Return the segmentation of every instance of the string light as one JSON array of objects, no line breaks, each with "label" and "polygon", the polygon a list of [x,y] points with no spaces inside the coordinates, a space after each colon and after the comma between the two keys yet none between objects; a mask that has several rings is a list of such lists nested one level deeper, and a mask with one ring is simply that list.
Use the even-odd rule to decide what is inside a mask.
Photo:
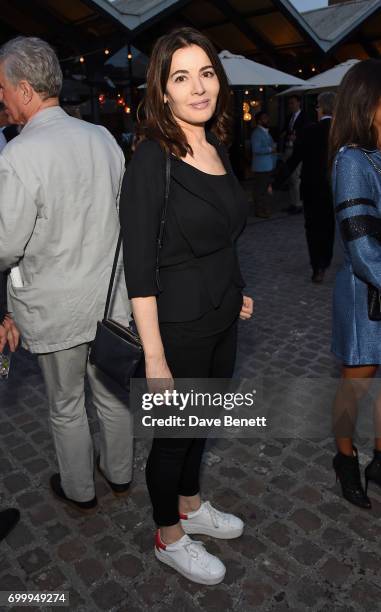
[{"label": "string light", "polygon": [[243,104],[243,109],[244,113],[245,113],[249,112],[250,108],[249,103],[245,102]]},{"label": "string light", "polygon": [[100,95],[99,93],[98,99],[100,104],[104,104],[106,96],[104,95],[106,94],[101,93]]},{"label": "string light", "polygon": [[312,72],[315,72],[316,70],[315,66],[314,68],[313,66],[311,69]]},{"label": "string light", "polygon": [[105,56],[106,55],[109,55],[110,54],[110,50],[106,48],[104,51]]},{"label": "string light", "polygon": [[248,95],[249,93],[249,91],[247,90],[245,90],[245,95]]},{"label": "string light", "polygon": [[244,121],[251,121],[252,117],[252,116],[249,112],[245,112],[247,113],[244,113],[243,117]]},{"label": "string light", "polygon": [[127,114],[130,114],[131,113],[131,109],[127,104],[124,108],[124,112]]},{"label": "string light", "polygon": [[80,63],[84,63],[85,61],[85,60],[84,56],[80,56],[79,61]]},{"label": "string light", "polygon": [[261,92],[263,92],[263,87],[260,87],[259,90]]},{"label": "string light", "polygon": [[303,72],[302,68],[299,68],[298,71],[298,73],[302,73]]},{"label": "string light", "polygon": [[132,54],[130,51],[127,56],[128,60],[131,60],[132,58]]},{"label": "string light", "polygon": [[118,97],[117,104],[120,106],[125,106],[125,102],[123,98],[121,96],[119,99]]}]

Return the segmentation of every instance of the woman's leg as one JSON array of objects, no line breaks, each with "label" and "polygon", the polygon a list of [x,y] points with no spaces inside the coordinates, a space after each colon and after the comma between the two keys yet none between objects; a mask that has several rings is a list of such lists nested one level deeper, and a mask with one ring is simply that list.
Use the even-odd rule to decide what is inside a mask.
[{"label": "woman's leg", "polygon": [[371,502],[363,488],[357,451],[353,444],[353,435],[357,418],[358,402],[368,391],[372,380],[376,373],[378,366],[343,367],[342,379],[335,398],[333,418],[334,422],[334,430],[338,451],[333,460],[333,465],[337,478],[341,483],[343,497],[356,506],[367,509],[371,509]]},{"label": "woman's leg", "polygon": [[[205,439],[195,438],[189,448],[185,457],[179,489],[179,508],[180,512],[185,514],[198,509],[201,503],[199,492],[200,488],[199,481],[201,462],[206,440]],[[237,342],[237,320],[233,325],[225,331],[215,336],[209,375],[210,378],[229,379],[233,376],[236,356]],[[223,379],[220,384],[223,385]]]},{"label": "woman's leg", "polygon": [[163,541],[168,544],[176,541],[181,538],[184,534],[179,521],[178,500],[178,491],[184,459],[188,448],[192,443],[192,439],[174,438],[155,438],[146,465],[146,481],[153,508],[153,517],[155,522],[160,528]]},{"label": "woman's leg", "polygon": [[333,425],[338,451],[343,454],[349,456],[353,456],[353,434],[357,418],[357,409],[359,400],[365,395],[369,388],[372,380],[377,371],[378,365],[367,365],[369,366],[342,367],[341,383],[338,389],[335,400],[333,414]]},{"label": "woman's leg", "polygon": [[[187,438],[156,438],[153,443],[146,467],[146,480],[153,507],[153,514],[155,522],[160,528],[161,537],[165,543],[169,544],[178,540],[184,535],[180,522],[179,509],[179,496],[185,459],[194,440]],[[161,326],[161,333],[168,365],[174,378],[207,378],[209,374],[212,351],[212,346],[209,338],[200,338],[182,332],[181,324],[169,324]],[[198,469],[196,476],[198,483]],[[191,502],[194,506],[195,499]]]}]

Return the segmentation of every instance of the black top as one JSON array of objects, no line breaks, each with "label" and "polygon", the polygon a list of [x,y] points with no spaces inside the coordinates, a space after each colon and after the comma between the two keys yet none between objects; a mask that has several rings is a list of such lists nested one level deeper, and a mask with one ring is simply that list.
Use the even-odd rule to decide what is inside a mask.
[{"label": "black top", "polygon": [[199,319],[206,313],[218,309],[231,286],[241,289],[244,285],[240,272],[234,244],[245,226],[248,210],[247,198],[238,181],[233,175],[226,150],[210,133],[206,137],[216,148],[227,171],[227,176],[216,176],[205,173],[172,156],[169,202],[162,249],[160,255],[160,279],[163,290],[159,293],[155,278],[156,244],[164,199],[165,177],[165,155],[158,143],[146,140],[139,145],[129,165],[123,181],[120,203],[120,213],[124,250],[125,273],[129,298],[157,295],[159,322],[181,322]]},{"label": "black top", "polygon": [[3,134],[7,142],[9,142],[14,138],[19,135],[19,133],[18,126],[14,125],[9,125],[3,129]]}]

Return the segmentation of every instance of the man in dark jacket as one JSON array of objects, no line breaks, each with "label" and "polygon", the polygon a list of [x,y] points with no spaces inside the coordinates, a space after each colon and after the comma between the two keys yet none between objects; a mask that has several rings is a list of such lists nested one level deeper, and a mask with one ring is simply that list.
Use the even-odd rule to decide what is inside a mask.
[{"label": "man in dark jacket", "polygon": [[[302,100],[300,96],[296,95],[291,95],[288,99],[288,106],[289,114],[288,114],[282,135],[283,139],[284,157],[285,162],[291,157],[295,149],[300,145],[304,129],[307,124],[307,119],[302,109]],[[289,194],[291,205],[283,210],[291,214],[302,213],[302,204],[300,196],[300,163],[294,169],[293,173],[289,175]]]},{"label": "man in dark jacket", "polygon": [[[5,275],[0,272],[0,321],[2,322],[0,325],[0,352],[2,351],[7,341],[8,332],[7,329],[8,324],[4,322],[7,311],[6,304],[6,288]],[[19,520],[20,516],[18,509],[9,508],[0,512],[0,542],[12,530]]]},{"label": "man in dark jacket", "polygon": [[328,162],[328,144],[330,127],[336,94],[332,92],[324,92],[319,95],[316,109],[318,114],[318,122],[310,125],[304,129],[300,139],[296,141],[293,153],[286,163],[286,170],[275,180],[274,187],[278,186],[288,178],[299,164],[302,163],[301,176],[301,199],[303,199],[306,236],[313,273],[312,282],[322,282],[325,270],[329,267],[332,258],[334,241],[334,214]]}]

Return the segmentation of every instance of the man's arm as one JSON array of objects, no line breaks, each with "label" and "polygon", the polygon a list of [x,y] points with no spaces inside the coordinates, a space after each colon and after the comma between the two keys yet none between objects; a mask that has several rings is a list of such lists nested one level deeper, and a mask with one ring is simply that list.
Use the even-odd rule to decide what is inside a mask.
[{"label": "man's arm", "polygon": [[6,284],[7,280],[6,275],[0,272],[0,353],[4,350],[5,345],[8,343],[12,352],[15,351],[18,345],[20,336],[19,332],[10,315],[7,314]]},{"label": "man's arm", "polygon": [[30,238],[34,228],[37,216],[37,208],[33,199],[4,155],[0,155],[0,162],[0,271],[4,271],[15,265],[23,257],[25,248]]}]

